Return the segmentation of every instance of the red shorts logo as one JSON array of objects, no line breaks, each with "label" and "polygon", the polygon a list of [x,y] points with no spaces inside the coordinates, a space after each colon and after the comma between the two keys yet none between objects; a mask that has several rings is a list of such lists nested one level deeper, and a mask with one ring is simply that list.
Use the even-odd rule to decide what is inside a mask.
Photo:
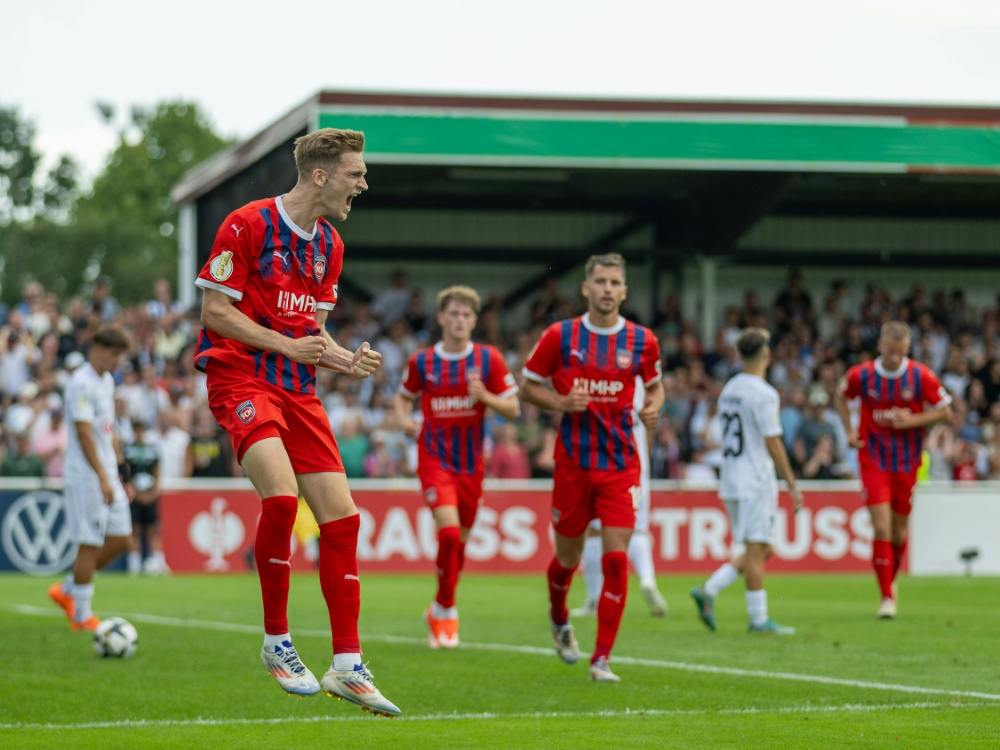
[{"label": "red shorts logo", "polygon": [[437,489],[434,487],[430,487],[426,489],[425,494],[425,500],[428,505],[433,505],[437,502],[438,496]]},{"label": "red shorts logo", "polygon": [[237,416],[244,424],[248,424],[253,420],[256,415],[256,411],[252,401],[248,400],[242,403],[237,407],[236,412]]}]

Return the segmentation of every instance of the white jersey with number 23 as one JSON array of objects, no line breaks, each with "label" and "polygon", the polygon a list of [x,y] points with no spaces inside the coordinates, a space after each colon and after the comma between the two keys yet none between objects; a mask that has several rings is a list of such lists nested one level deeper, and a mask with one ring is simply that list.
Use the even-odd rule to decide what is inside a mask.
[{"label": "white jersey with number 23", "polygon": [[718,409],[722,430],[722,460],[720,470],[719,496],[725,500],[749,501],[775,498],[777,494],[777,482],[774,465],[766,446],[766,438],[782,435],[779,417],[780,399],[777,391],[761,377],[740,372],[727,382],[719,396]]}]

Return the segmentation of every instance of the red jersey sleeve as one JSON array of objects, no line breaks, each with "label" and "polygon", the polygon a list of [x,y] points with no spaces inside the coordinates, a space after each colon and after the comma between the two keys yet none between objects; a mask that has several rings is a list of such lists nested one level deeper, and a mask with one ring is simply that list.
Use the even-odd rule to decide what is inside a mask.
[{"label": "red jersey sleeve", "polygon": [[329,266],[326,270],[323,280],[320,293],[317,297],[317,304],[327,306],[331,309],[337,304],[339,296],[338,283],[343,266],[344,244],[338,232],[331,227],[332,235],[332,245],[329,256]]},{"label": "red jersey sleeve", "polygon": [[662,376],[662,367],[658,340],[652,332],[647,330],[646,334],[648,342],[646,346],[644,346],[640,362],[639,373],[642,378],[644,385],[648,386],[660,380]]},{"label": "red jersey sleeve", "polygon": [[400,393],[410,398],[416,398],[423,391],[423,381],[417,363],[417,359],[418,353],[414,353],[409,360],[406,374],[399,387]]},{"label": "red jersey sleeve", "polygon": [[952,402],[952,397],[942,385],[934,372],[928,368],[922,366],[921,371],[921,391],[924,395],[924,401],[935,407],[942,407],[946,406]]},{"label": "red jersey sleeve", "polygon": [[208,259],[198,278],[198,286],[222,292],[237,300],[242,299],[248,276],[255,260],[254,254],[260,243],[254,241],[254,228],[239,211],[230,214],[220,227]]},{"label": "red jersey sleeve", "polygon": [[550,377],[558,369],[561,359],[559,328],[557,324],[548,327],[544,332],[529,355],[523,369],[523,375],[533,380],[542,381]]},{"label": "red jersey sleeve", "polygon": [[515,379],[508,369],[504,359],[497,349],[490,346],[487,350],[490,361],[489,371],[490,375],[489,380],[484,384],[489,392],[505,397],[518,391]]},{"label": "red jersey sleeve", "polygon": [[850,368],[841,380],[839,386],[840,392],[846,400],[851,400],[861,395],[860,373],[860,369],[856,366]]}]

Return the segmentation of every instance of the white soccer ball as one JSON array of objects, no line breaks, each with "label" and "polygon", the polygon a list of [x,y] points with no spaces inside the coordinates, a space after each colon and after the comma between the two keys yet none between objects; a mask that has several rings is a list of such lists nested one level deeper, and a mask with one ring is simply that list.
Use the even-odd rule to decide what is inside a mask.
[{"label": "white soccer ball", "polygon": [[134,626],[124,618],[118,617],[111,617],[101,621],[94,633],[93,640],[94,650],[99,656],[109,658],[129,658],[136,652],[138,641],[138,635]]}]

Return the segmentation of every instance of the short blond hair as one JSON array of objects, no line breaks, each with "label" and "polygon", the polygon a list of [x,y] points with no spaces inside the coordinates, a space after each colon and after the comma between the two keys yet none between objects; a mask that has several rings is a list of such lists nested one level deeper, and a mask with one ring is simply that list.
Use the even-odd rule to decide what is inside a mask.
[{"label": "short blond hair", "polygon": [[911,336],[910,327],[905,323],[894,319],[883,324],[880,330],[880,338],[895,341],[899,341],[910,340]]},{"label": "short blond hair", "polygon": [[315,168],[324,168],[333,169],[338,165],[342,154],[351,152],[360,153],[364,151],[365,139],[363,132],[344,129],[324,128],[297,138],[294,143],[294,159],[300,175],[309,175]]},{"label": "short blond hair", "polygon": [[477,315],[480,312],[481,302],[480,296],[476,290],[468,286],[462,285],[454,285],[440,291],[437,296],[438,311],[443,312],[451,301],[453,301],[470,306]]},{"label": "short blond hair", "polygon": [[621,254],[614,252],[609,253],[590,255],[585,265],[585,278],[590,279],[597,266],[608,266],[617,267],[621,269],[623,277],[625,277],[625,267],[626,263],[624,258]]}]

